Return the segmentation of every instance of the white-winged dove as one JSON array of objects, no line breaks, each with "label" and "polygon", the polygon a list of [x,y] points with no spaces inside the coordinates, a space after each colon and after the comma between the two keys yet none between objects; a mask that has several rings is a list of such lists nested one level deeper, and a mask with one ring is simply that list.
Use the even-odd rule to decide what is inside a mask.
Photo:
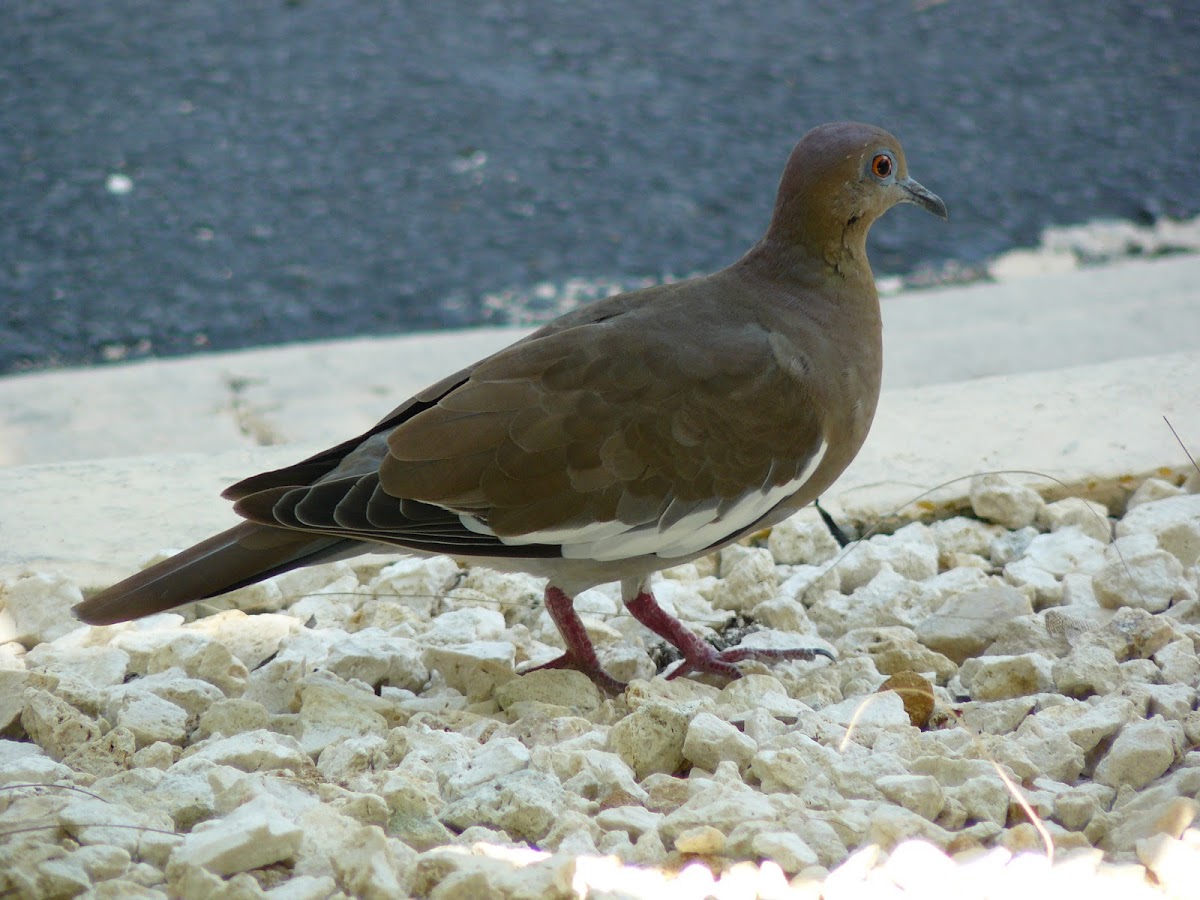
[{"label": "white-winged dove", "polygon": [[300,566],[377,550],[380,543],[428,554],[443,554],[548,578],[544,601],[564,640],[567,652],[549,666],[579,668],[608,691],[622,688],[603,669],[571,601],[576,592],[618,580],[630,614],[680,650],[684,662],[671,676],[693,671],[738,678],[737,662],[748,659],[812,659],[813,649],[716,651],[658,605],[647,586],[652,572],[696,558],[788,517],[829,487],[860,449],[873,418],[881,379],[881,324],[878,297],[864,246],[870,224],[893,205],[910,201],[945,219],[944,202],[910,177],[899,141],[881,128],[838,122],[813,129],[795,146],[783,174],[766,235],[733,265],[710,275],[613,296],[568,313],[511,346],[434,384],[394,410],[369,431],[290,467],[249,477],[224,491],[246,521],[94,595],[74,609],[82,620],[96,625],[124,621],[211,597]]}]

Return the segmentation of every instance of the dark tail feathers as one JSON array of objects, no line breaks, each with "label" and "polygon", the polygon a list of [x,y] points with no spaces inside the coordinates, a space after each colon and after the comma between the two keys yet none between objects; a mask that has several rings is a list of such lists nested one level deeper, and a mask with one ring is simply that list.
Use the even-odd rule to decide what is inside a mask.
[{"label": "dark tail feathers", "polygon": [[354,541],[245,522],[209,538],[112,586],[74,606],[73,613],[87,624],[102,625],[131,620],[218,595],[292,569],[339,557]]}]

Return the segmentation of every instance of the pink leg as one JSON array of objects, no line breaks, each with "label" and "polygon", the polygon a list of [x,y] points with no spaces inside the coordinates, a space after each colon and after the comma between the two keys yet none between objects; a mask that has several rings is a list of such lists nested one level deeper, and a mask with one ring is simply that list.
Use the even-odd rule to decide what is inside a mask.
[{"label": "pink leg", "polygon": [[552,586],[547,586],[544,597],[545,606],[566,644],[566,652],[555,660],[529,670],[571,668],[584,673],[602,690],[614,695],[621,693],[625,689],[625,684],[611,677],[601,667],[593,645],[580,618],[573,606],[573,600],[560,589]]},{"label": "pink leg", "polygon": [[741,673],[734,664],[748,660],[772,661],[787,660],[811,660],[821,654],[833,660],[832,654],[820,648],[773,649],[765,648],[739,648],[720,652],[692,632],[677,619],[660,607],[649,590],[641,590],[634,599],[626,602],[626,607],[634,618],[678,649],[683,657],[683,663],[667,677],[673,679],[692,672],[717,674],[732,679],[741,678]]}]

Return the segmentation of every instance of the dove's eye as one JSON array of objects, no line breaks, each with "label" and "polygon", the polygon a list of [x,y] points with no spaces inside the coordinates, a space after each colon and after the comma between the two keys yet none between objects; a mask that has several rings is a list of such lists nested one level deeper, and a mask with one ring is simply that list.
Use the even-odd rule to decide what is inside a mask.
[{"label": "dove's eye", "polygon": [[878,178],[885,179],[893,173],[894,165],[893,161],[890,155],[884,153],[880,153],[873,158],[871,168],[872,173]]}]

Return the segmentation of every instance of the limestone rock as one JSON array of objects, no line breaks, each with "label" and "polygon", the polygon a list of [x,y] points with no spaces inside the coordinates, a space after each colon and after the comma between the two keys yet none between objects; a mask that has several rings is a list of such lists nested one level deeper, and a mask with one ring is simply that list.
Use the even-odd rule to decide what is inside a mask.
[{"label": "limestone rock", "polygon": [[952,597],[933,614],[916,625],[916,634],[921,643],[960,664],[970,657],[977,655],[996,639],[1013,618],[1031,614],[1033,610],[1028,598],[1010,585],[996,584]]},{"label": "limestone rock", "polygon": [[1046,691],[1053,685],[1052,670],[1053,662],[1039,654],[1031,654],[980,657],[966,660],[960,670],[963,683],[971,692],[972,698],[978,700],[998,700]]},{"label": "limestone rock", "polygon": [[978,476],[972,479],[970,487],[970,498],[972,509],[976,516],[987,521],[994,522],[1010,529],[1018,529],[1031,525],[1036,519],[1045,503],[1037,492],[1005,475],[991,474]]},{"label": "limestone rock", "polygon": [[1181,723],[1157,717],[1132,724],[1122,729],[1108,752],[1095,768],[1095,781],[1114,787],[1129,785],[1135,788],[1143,787],[1167,771],[1182,750],[1184,735]]},{"label": "limestone rock", "polygon": [[676,706],[667,704],[646,704],[616,723],[609,731],[608,747],[633,769],[639,781],[653,773],[671,774],[679,770],[685,760],[683,747],[691,717],[687,711]]},{"label": "limestone rock", "polygon": [[1116,526],[1117,537],[1140,533],[1154,535],[1159,547],[1175,556],[1185,568],[1200,560],[1200,494],[1183,494],[1140,504],[1130,510]]}]

